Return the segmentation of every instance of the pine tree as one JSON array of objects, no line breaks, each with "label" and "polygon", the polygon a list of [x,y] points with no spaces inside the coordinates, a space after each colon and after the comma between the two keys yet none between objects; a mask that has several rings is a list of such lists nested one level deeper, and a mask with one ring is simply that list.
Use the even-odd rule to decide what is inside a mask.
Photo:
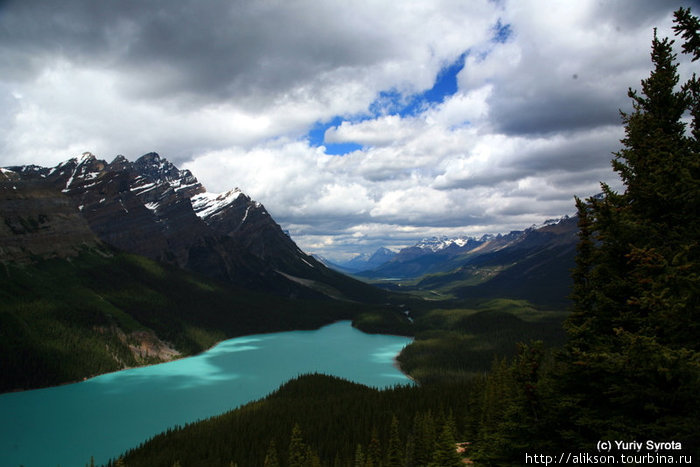
[{"label": "pine tree", "polygon": [[306,467],[308,464],[308,450],[306,445],[303,440],[301,429],[299,425],[295,424],[292,430],[288,454],[288,467]]},{"label": "pine tree", "polygon": [[431,462],[427,465],[430,467],[460,467],[463,465],[461,457],[456,449],[454,422],[449,416],[443,426],[436,443]]},{"label": "pine tree", "polygon": [[402,445],[399,434],[399,424],[396,416],[393,416],[390,427],[387,455],[387,459],[384,467],[402,467],[404,464]]},{"label": "pine tree", "polygon": [[279,467],[279,463],[277,449],[273,438],[270,442],[264,461],[264,467]]},{"label": "pine tree", "polygon": [[416,467],[415,456],[416,445],[415,444],[415,436],[413,432],[408,434],[408,435],[405,447],[405,464],[404,462],[405,467]]},{"label": "pine tree", "polygon": [[[595,441],[603,438],[630,439],[683,439],[691,445],[700,441],[690,421],[700,416],[696,394],[700,387],[700,216],[700,159],[698,151],[698,85],[695,76],[681,87],[671,40],[658,38],[655,30],[651,56],[654,68],[649,77],[641,82],[641,93],[629,89],[634,111],[621,114],[626,131],[622,149],[615,154],[612,165],[626,187],[622,194],[603,184],[602,196],[577,202],[581,230],[573,287],[574,308],[567,324],[569,339],[564,360],[566,365],[560,378],[564,395],[559,406],[563,418],[573,420],[573,425],[563,436],[586,450]],[[679,24],[677,31],[682,34],[688,24],[695,26],[694,34],[683,35],[691,40],[697,36],[697,20],[688,20],[690,11],[680,10],[686,26]],[[683,50],[695,54],[699,47],[688,40]],[[693,118],[689,135],[683,118],[688,112]]]},{"label": "pine tree", "polygon": [[413,429],[415,450],[412,457],[415,465],[422,466],[427,465],[430,461],[434,450],[436,437],[434,420],[430,411],[422,414],[419,413],[415,415]]},{"label": "pine tree", "polygon": [[681,36],[685,41],[683,48],[683,52],[693,55],[693,61],[700,59],[700,20],[691,14],[691,8],[686,9],[681,7],[674,15],[676,24],[673,28],[676,34]]},{"label": "pine tree", "polygon": [[493,361],[491,370],[487,375],[483,385],[482,395],[479,406],[480,410],[479,428],[474,451],[472,456],[487,465],[503,461],[503,449],[512,443],[512,439],[503,427],[507,414],[507,408],[511,406],[514,397],[515,385],[513,378],[513,373],[505,358],[498,358]]},{"label": "pine tree", "polygon": [[363,452],[362,445],[358,444],[355,451],[354,462],[354,467],[364,467],[365,465],[365,457]]},{"label": "pine tree", "polygon": [[380,467],[382,463],[382,451],[381,444],[379,440],[376,428],[373,428],[370,442],[367,448],[367,454],[366,452],[365,462],[367,467]]},{"label": "pine tree", "polygon": [[321,467],[321,462],[320,457],[311,447],[307,445],[306,448],[306,466],[311,467]]}]

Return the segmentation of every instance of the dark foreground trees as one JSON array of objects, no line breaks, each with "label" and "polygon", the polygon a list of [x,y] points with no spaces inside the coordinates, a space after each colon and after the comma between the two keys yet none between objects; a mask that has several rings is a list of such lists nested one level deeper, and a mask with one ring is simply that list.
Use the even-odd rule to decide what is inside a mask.
[{"label": "dark foreground trees", "polygon": [[[567,416],[573,422],[567,435],[570,441],[585,445],[601,439],[653,439],[661,441],[684,440],[688,446],[700,444],[695,420],[700,420],[697,392],[700,387],[700,244],[700,181],[698,85],[695,77],[680,86],[672,39],[658,39],[655,31],[652,47],[653,72],[642,83],[641,92],[629,90],[634,111],[622,114],[626,135],[621,149],[611,163],[625,185],[624,193],[617,193],[604,184],[602,196],[583,201],[577,200],[581,229],[577,266],[574,272],[574,310],[568,322],[569,340],[563,360],[562,389],[567,399]],[[684,33],[683,25],[695,25],[688,9],[676,12],[677,32]],[[700,52],[697,43],[686,43],[685,50],[696,55]],[[689,129],[684,119],[690,117]]]},{"label": "dark foreground trees", "polygon": [[[653,71],[641,84],[641,91],[628,90],[634,110],[621,116],[626,129],[622,147],[611,163],[626,187],[621,194],[604,184],[601,195],[584,200],[577,199],[580,235],[573,279],[573,310],[566,324],[568,339],[564,348],[549,360],[533,346],[525,346],[509,368],[497,367],[489,377],[490,384],[500,387],[505,403],[485,406],[474,458],[490,466],[524,462],[524,452],[550,453],[575,451],[596,454],[598,441],[634,441],[679,442],[682,448],[672,454],[700,456],[700,399],[700,120],[700,86],[695,76],[681,84],[672,40],[659,38],[655,31],[652,46]],[[684,39],[683,51],[700,59],[700,22],[685,8],[676,12],[676,33]]]}]

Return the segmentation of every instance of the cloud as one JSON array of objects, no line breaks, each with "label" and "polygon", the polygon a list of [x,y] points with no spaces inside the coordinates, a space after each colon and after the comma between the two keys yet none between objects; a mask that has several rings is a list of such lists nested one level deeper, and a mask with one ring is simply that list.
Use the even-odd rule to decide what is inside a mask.
[{"label": "cloud", "polygon": [[522,1],[505,10],[504,17],[513,24],[513,36],[504,44],[493,44],[478,53],[470,54],[464,70],[460,75],[460,85],[469,88],[489,83],[496,89],[488,99],[491,121],[497,130],[510,134],[547,134],[619,123],[618,109],[629,107],[626,91],[630,85],[635,86],[644,72],[649,69],[648,54],[653,21],[669,23],[670,6],[663,7],[662,2],[645,2],[641,12],[627,4],[623,11],[634,10],[642,23],[632,23],[622,13],[624,2],[615,2],[615,6],[586,2],[559,2],[547,5],[548,15],[532,14],[542,5],[535,1]]},{"label": "cloud", "polygon": [[367,120],[356,123],[346,121],[342,122],[340,126],[327,129],[324,138],[326,142],[332,143],[355,142],[364,146],[385,146],[393,144],[401,144],[419,129],[414,126],[421,125],[423,121],[413,121],[414,125],[408,125],[399,115],[388,115],[371,120]]},{"label": "cloud", "polygon": [[[386,246],[395,248],[411,244],[423,236],[494,233],[519,228],[573,211],[573,195],[590,196],[599,190],[599,181],[620,185],[608,163],[622,136],[618,109],[629,109],[628,87],[637,88],[650,69],[649,52],[653,26],[670,35],[672,6],[660,1],[579,2],[426,0],[409,2],[277,1],[268,2],[171,0],[100,2],[38,0],[3,2],[0,11],[0,166],[32,163],[52,165],[87,150],[108,160],[120,153],[131,159],[155,150],[179,166],[191,169],[210,191],[223,191],[236,186],[263,204],[303,248],[333,258]],[[683,57],[682,71],[692,69]]]}]

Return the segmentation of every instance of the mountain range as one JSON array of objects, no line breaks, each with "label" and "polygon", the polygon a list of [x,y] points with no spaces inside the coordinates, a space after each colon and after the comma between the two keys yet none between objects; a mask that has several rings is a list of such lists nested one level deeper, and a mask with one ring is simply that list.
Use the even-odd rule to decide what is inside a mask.
[{"label": "mountain range", "polygon": [[380,332],[386,318],[394,330],[409,323],[400,312],[385,305],[389,293],[335,271],[302,252],[262,206],[236,188],[223,193],[208,193],[189,171],[179,169],[153,152],[131,162],[120,155],[109,163],[87,153],[50,168],[31,165],[0,169],[0,371],[0,392],[59,384],[133,366],[154,363],[200,352],[221,340],[240,335],[295,329],[311,329],[340,319],[353,319],[356,326]]},{"label": "mountain range", "polygon": [[499,297],[523,299],[542,305],[560,307],[567,305],[570,283],[570,270],[573,266],[578,235],[578,217],[565,217],[547,220],[541,225],[534,225],[526,229],[505,234],[487,234],[478,238],[467,236],[426,238],[391,255],[373,255],[377,260],[373,263],[362,261],[363,257],[359,256],[353,259],[359,267],[354,270],[348,269],[348,263],[341,265],[329,265],[385,288],[404,291],[430,291],[433,297],[454,298],[495,298]]},{"label": "mountain range", "polygon": [[2,213],[4,220],[0,227],[0,260],[26,261],[30,257],[60,256],[78,251],[83,245],[105,244],[118,250],[139,255],[213,278],[255,290],[271,291],[284,296],[308,296],[360,297],[367,293],[355,294],[353,288],[371,289],[328,268],[301,250],[273,219],[262,204],[253,200],[236,188],[223,193],[209,193],[189,170],[181,170],[155,153],[149,153],[132,162],[120,155],[109,163],[85,152],[81,157],[71,159],[51,168],[33,165],[8,167],[2,171]]}]

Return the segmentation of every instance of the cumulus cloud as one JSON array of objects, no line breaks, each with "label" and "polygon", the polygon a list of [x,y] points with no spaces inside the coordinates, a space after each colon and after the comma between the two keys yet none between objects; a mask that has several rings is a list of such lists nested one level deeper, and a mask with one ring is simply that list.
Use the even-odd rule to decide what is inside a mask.
[{"label": "cumulus cloud", "polygon": [[[190,168],[211,192],[238,187],[263,204],[304,249],[337,258],[382,247],[400,248],[424,236],[495,233],[522,228],[547,218],[573,213],[573,195],[590,196],[599,190],[599,181],[620,185],[608,162],[622,135],[618,110],[629,108],[626,91],[648,75],[652,28],[658,25],[660,34],[670,35],[672,4],[651,0],[548,2],[534,0],[490,1],[430,0],[409,2],[277,1],[268,2],[171,0],[104,2],[39,0],[3,2],[0,11],[0,166],[34,163],[52,165],[87,150],[109,159],[120,153],[131,159],[153,150],[182,167]],[[350,152],[334,156],[331,148],[345,148]],[[683,72],[692,69],[684,57]]]}]

